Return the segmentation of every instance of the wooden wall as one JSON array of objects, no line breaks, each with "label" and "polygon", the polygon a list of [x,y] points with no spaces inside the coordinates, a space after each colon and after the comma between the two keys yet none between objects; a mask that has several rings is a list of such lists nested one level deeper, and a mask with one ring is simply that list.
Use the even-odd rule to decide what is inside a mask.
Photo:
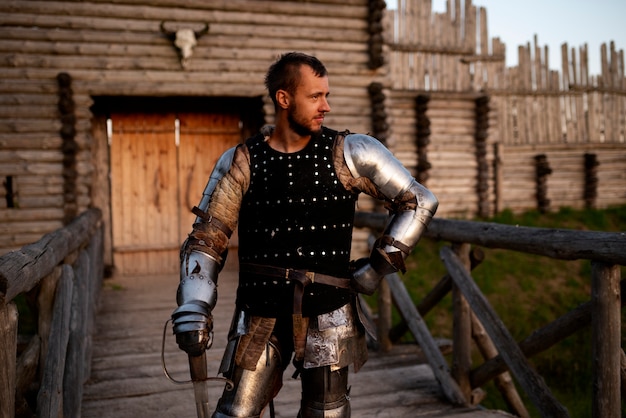
[{"label": "wooden wall", "polygon": [[528,208],[537,209],[536,188],[535,155],[545,155],[551,172],[547,177],[547,195],[552,209],[567,207],[581,209],[585,207],[585,153],[595,153],[598,162],[597,173],[597,197],[595,207],[604,208],[611,206],[622,205],[626,202],[626,151],[611,144],[583,145],[574,147],[561,144],[541,144],[510,147],[504,146],[499,154],[502,167],[500,185],[500,209],[508,208],[518,212]]},{"label": "wooden wall", "polygon": [[[58,74],[68,73],[72,83],[64,92],[70,94],[76,145],[75,164],[74,210],[81,212],[96,201],[98,205],[111,205],[105,195],[97,193],[108,188],[101,164],[108,160],[101,155],[107,147],[93,143],[104,139],[102,134],[93,132],[90,107],[97,96],[145,96],[260,97],[265,95],[263,79],[268,66],[281,53],[294,50],[315,54],[326,64],[330,73],[332,111],[326,119],[329,127],[360,132],[370,132],[370,105],[367,86],[385,71],[368,68],[368,22],[369,4],[367,0],[271,1],[245,0],[178,0],[54,1],[6,0],[0,3],[0,176],[5,186],[0,189],[0,253],[19,247],[61,226],[68,209],[61,120]],[[208,22],[210,31],[200,38],[186,69],[182,68],[173,45],[159,29],[163,20],[168,31],[184,27],[200,31]],[[271,122],[273,110],[269,100],[265,98],[266,121]]]},{"label": "wooden wall", "polygon": [[[487,162],[495,163],[494,146],[501,146],[501,172],[490,169],[488,199],[495,210],[511,207],[515,212],[535,207],[528,176],[535,167],[527,165],[536,152],[545,153],[554,171],[548,178],[548,193],[553,205],[580,206],[580,186],[570,182],[582,173],[576,169],[579,156],[593,150],[599,159],[597,207],[626,202],[625,162],[626,96],[623,52],[612,45],[602,47],[602,75],[588,75],[585,47],[577,51],[564,46],[560,73],[547,62],[547,49],[534,45],[520,46],[520,66],[505,68],[504,43],[488,36],[487,10],[467,0],[448,0],[447,12],[433,13],[431,0],[398,0],[398,11],[386,11],[384,18],[384,66],[372,65],[372,28],[377,25],[371,10],[379,6],[375,0],[260,1],[256,0],[125,0],[63,1],[7,0],[0,2],[0,175],[0,253],[17,248],[66,223],[69,216],[93,205],[102,206],[106,225],[109,205],[106,148],[103,119],[93,120],[91,106],[98,97],[262,97],[266,122],[271,122],[273,110],[263,88],[263,77],[269,64],[283,51],[298,50],[314,54],[324,61],[330,72],[332,110],[327,119],[328,127],[372,133],[372,107],[367,86],[380,82],[386,97],[381,115],[389,127],[385,141],[409,168],[419,175],[418,152],[425,152],[432,167],[425,182],[443,201],[438,216],[475,217],[478,207],[474,101],[478,93],[489,96],[490,111]],[[208,22],[209,32],[200,38],[186,69],[181,66],[176,50],[160,30],[162,21],[168,30],[183,28],[201,30]],[[415,137],[416,123],[415,97],[428,95],[429,145],[420,151]],[[370,203],[362,202],[359,209],[370,209]]]},{"label": "wooden wall", "polygon": [[385,15],[385,34],[389,57],[389,73],[385,80],[390,130],[389,146],[417,173],[420,169],[415,156],[417,140],[415,98],[421,95],[430,98],[426,113],[429,123],[429,143],[424,152],[428,155],[427,184],[442,200],[438,212],[439,216],[471,217],[479,214],[478,201],[479,163],[477,159],[475,97],[480,94],[488,98],[489,118],[486,142],[487,184],[487,198],[491,214],[507,208],[517,212],[537,208],[535,157],[544,153],[552,171],[546,178],[545,193],[552,209],[566,206],[578,208],[586,205],[584,154],[595,154],[598,164],[595,170],[596,197],[592,205],[599,208],[626,203],[626,79],[624,71],[624,53],[612,42],[601,46],[601,75],[590,75],[586,45],[576,50],[563,43],[561,63],[548,63],[548,47],[529,43],[518,47],[519,66],[505,67],[505,44],[498,38],[489,38],[487,9],[473,5],[471,0],[447,0],[446,12],[433,13],[431,0],[398,0],[398,8]]},{"label": "wooden wall", "polygon": [[[432,165],[427,179],[423,183],[436,194],[440,202],[437,214],[443,217],[459,217],[464,218],[476,216],[478,212],[478,198],[476,193],[478,165],[476,157],[475,140],[475,94],[443,94],[431,92],[428,96],[426,116],[430,122],[430,141],[426,148],[426,160]],[[418,151],[415,102],[417,97],[416,92],[393,91],[389,99],[390,133],[391,139],[388,146],[394,153],[412,172],[418,178],[416,155]],[[489,152],[488,159],[493,160],[492,147],[488,147]],[[494,200],[492,183],[490,200]]]}]

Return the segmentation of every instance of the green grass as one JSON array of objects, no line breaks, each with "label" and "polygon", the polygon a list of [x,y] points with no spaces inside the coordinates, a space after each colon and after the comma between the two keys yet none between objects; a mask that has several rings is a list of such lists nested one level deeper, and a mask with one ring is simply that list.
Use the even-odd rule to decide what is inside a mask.
[{"label": "green grass", "polygon": [[[482,248],[486,259],[472,272],[472,276],[514,338],[519,341],[525,338],[536,329],[549,323],[590,298],[591,267],[589,260],[566,261],[511,251]],[[587,327],[559,343],[550,349],[532,358],[531,362],[543,377],[557,399],[567,407],[572,418],[587,417],[591,415],[591,328]],[[566,229],[615,232],[626,231],[626,206],[602,210],[574,210],[566,208],[554,213],[542,214],[536,211],[516,215],[508,211],[485,221],[514,225]],[[439,248],[450,243],[423,239],[406,262],[409,270],[403,277],[406,286],[416,304],[442,278],[446,271],[439,257]],[[434,337],[452,338],[452,303],[450,294],[424,318]],[[506,410],[506,406],[495,386],[491,383],[484,388],[488,391],[488,396],[482,405],[488,408]],[[540,417],[531,402],[525,399],[525,403],[533,417]],[[622,314],[622,345],[624,341],[626,316]],[[476,366],[482,362],[476,349]],[[622,265],[621,274],[625,278],[626,270]],[[412,341],[412,336],[406,333],[405,338]],[[401,321],[396,313],[395,321]],[[520,395],[524,396],[523,391],[519,389]]]}]

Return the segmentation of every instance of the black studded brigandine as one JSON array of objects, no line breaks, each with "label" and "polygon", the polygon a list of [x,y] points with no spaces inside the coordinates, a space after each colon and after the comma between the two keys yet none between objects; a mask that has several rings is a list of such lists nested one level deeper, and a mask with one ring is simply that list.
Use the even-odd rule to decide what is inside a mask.
[{"label": "black studded brigandine", "polygon": [[[337,132],[325,128],[320,135],[314,136],[304,149],[293,153],[281,153],[271,148],[260,134],[246,141],[250,155],[250,185],[243,199],[240,211],[239,234],[239,256],[240,262],[307,270],[347,278],[349,265],[353,223],[357,194],[346,190],[338,179],[333,166],[333,145]],[[241,273],[238,302],[242,308],[259,315],[273,316],[282,313],[291,313],[292,306],[285,306],[293,291],[293,283]],[[303,313],[316,314],[335,309],[350,300],[347,291],[315,283],[307,287],[303,305]]]}]

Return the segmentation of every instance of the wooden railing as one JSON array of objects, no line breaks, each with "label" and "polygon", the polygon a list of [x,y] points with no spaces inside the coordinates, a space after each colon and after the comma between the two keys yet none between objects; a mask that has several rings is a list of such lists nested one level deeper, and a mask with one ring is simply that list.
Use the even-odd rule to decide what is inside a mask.
[{"label": "wooden railing", "polygon": [[[510,226],[493,223],[449,220],[435,218],[428,228],[427,236],[452,243],[450,247],[443,247],[440,254],[448,272],[417,306],[411,299],[400,277],[396,274],[387,275],[385,283],[404,321],[399,327],[410,330],[425,354],[448,400],[456,404],[470,404],[478,402],[476,389],[493,379],[513,413],[526,418],[529,414],[517,393],[509,372],[514,376],[542,417],[569,417],[567,409],[556,400],[542,378],[528,362],[528,358],[545,350],[585,326],[592,324],[593,373],[592,414],[593,418],[617,418],[621,416],[621,395],[626,387],[620,376],[626,375],[626,357],[621,347],[621,329],[620,266],[626,265],[626,233],[599,232]],[[522,252],[564,260],[587,259],[592,263],[591,299],[549,324],[535,331],[518,344],[513,338],[472,278],[470,270],[482,261],[483,255],[478,246],[472,249],[471,245]],[[431,309],[451,291],[453,296],[453,343],[452,366],[448,364],[421,317]],[[387,217],[383,214],[358,213],[354,226],[370,228],[377,233],[382,230]],[[471,362],[471,343],[473,338],[486,361],[473,369]],[[379,306],[381,312],[389,311],[389,307]],[[379,336],[382,340],[389,338],[388,334]]]},{"label": "wooden railing", "polygon": [[[97,209],[90,209],[79,216],[67,226],[44,236],[41,240],[0,257],[0,418],[11,418],[18,416],[57,417],[80,417],[83,384],[90,374],[91,354],[91,339],[99,291],[102,283],[103,271],[101,212]],[[14,299],[21,294],[28,295],[29,300],[35,301],[37,332],[26,343],[26,348],[18,355],[18,312]],[[25,399],[26,392],[34,385],[39,388],[37,395],[36,408],[32,408]]]}]

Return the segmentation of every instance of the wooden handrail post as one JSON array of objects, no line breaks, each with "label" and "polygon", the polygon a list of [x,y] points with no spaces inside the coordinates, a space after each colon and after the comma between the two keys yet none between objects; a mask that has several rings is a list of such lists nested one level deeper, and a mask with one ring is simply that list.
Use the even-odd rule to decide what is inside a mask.
[{"label": "wooden handrail post", "polygon": [[620,270],[618,265],[592,261],[592,289],[591,293],[592,309],[592,356],[593,386],[592,417],[597,418],[619,418],[621,414],[620,381],[621,331],[621,321]]},{"label": "wooden handrail post", "polygon": [[545,382],[529,364],[521,350],[476,284],[463,264],[449,247],[442,247],[440,251],[441,257],[451,277],[467,299],[477,317],[481,322],[496,347],[518,381],[543,416],[556,418],[569,417],[567,410],[555,399]]},{"label": "wooden handrail post", "polygon": [[397,306],[400,313],[407,323],[409,328],[425,355],[442,390],[445,397],[452,403],[456,405],[467,405],[468,403],[458,385],[452,377],[447,363],[435,341],[410,297],[401,279],[397,273],[392,273],[385,277]]},{"label": "wooden handrail post", "polygon": [[[495,377],[494,380],[495,385],[502,395],[510,411],[522,418],[530,418],[529,413],[519,395],[509,372],[505,371]],[[481,354],[485,360],[495,358],[498,354],[497,350],[484,328],[476,316],[472,313],[472,336]]]},{"label": "wooden handrail post", "polygon": [[391,349],[393,344],[389,336],[389,332],[391,328],[392,320],[392,298],[390,289],[388,283],[383,280],[378,289],[378,312],[377,331],[379,343],[378,348],[380,352],[389,352]]},{"label": "wooden handrail post", "polygon": [[13,418],[15,414],[16,367],[17,336],[18,324],[18,312],[15,303],[11,302],[6,304],[0,298],[0,403],[2,406],[0,409],[0,418]]},{"label": "wooden handrail post", "polygon": [[[471,400],[471,386],[469,376],[471,369],[472,362],[471,353],[471,313],[469,305],[462,293],[457,286],[453,284],[452,288],[453,306],[453,351],[451,372],[452,376],[457,382],[466,399]],[[470,244],[453,244],[452,249],[462,261],[464,265],[469,271],[471,266],[470,259]]]}]

